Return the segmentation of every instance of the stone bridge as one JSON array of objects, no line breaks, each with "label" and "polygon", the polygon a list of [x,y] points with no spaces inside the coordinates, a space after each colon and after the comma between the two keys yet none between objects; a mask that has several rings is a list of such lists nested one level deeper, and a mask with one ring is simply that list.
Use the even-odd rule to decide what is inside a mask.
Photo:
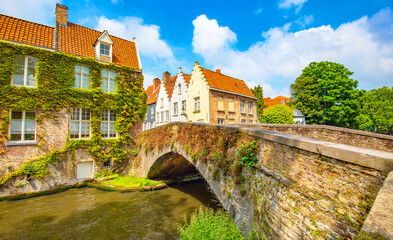
[{"label": "stone bridge", "polygon": [[[353,239],[361,236],[393,238],[393,199],[393,174],[388,175],[393,168],[393,155],[392,151],[393,137],[337,128],[309,126],[299,130],[295,125],[267,125],[259,124],[231,126],[189,123],[172,123],[140,133],[135,140],[139,151],[132,165],[132,170],[136,175],[154,178],[174,178],[197,170],[209,184],[212,190],[238,226],[247,232],[255,231],[264,239]],[[252,149],[255,142],[257,162],[254,168],[243,167],[239,161],[244,155],[238,151],[240,147]],[[314,136],[309,138],[303,136]]]}]

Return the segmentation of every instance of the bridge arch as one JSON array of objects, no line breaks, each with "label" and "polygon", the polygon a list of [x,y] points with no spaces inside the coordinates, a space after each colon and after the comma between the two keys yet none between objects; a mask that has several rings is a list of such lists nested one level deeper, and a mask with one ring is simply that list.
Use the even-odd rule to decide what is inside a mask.
[{"label": "bridge arch", "polygon": [[[250,230],[254,214],[252,201],[248,195],[241,194],[240,189],[237,189],[236,185],[231,186],[231,195],[222,181],[224,177],[220,171],[217,172],[217,168],[206,161],[193,160],[188,151],[180,144],[176,142],[171,146],[166,146],[156,149],[153,151],[139,154],[137,159],[134,162],[131,170],[136,176],[153,178],[158,176],[163,177],[168,177],[168,175],[160,175],[160,173],[164,173],[175,174],[180,172],[185,173],[194,169],[198,171],[209,185],[212,190],[222,205],[228,212],[231,217],[234,221],[236,225],[246,232]],[[220,173],[220,177],[216,175]],[[233,199],[234,195],[237,199]],[[249,171],[247,168],[245,171]]]}]

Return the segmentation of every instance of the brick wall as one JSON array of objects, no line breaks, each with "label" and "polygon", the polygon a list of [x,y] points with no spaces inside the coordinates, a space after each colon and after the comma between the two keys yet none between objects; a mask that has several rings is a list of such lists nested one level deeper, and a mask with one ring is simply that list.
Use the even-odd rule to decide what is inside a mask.
[{"label": "brick wall", "polygon": [[[5,140],[4,153],[0,155],[0,176],[6,175],[10,172],[18,168],[32,158],[38,157],[47,153],[54,149],[61,149],[63,148],[67,138],[69,126],[69,114],[64,108],[61,112],[57,113],[58,118],[45,118],[41,124],[36,121],[36,140],[37,144],[29,145],[12,145],[8,144]],[[37,116],[41,113],[37,110]],[[43,135],[43,139],[39,138]]]},{"label": "brick wall", "polygon": [[[209,96],[209,103],[210,123],[218,124],[218,118],[224,119],[224,124],[230,124],[230,119],[233,119],[234,123],[240,123],[243,118],[248,124],[250,119],[255,124],[257,120],[256,111],[256,100],[236,95],[233,94],[214,91],[210,91]],[[228,99],[230,98],[234,99],[234,108],[235,112],[228,112]],[[217,111],[218,105],[218,97],[223,97],[224,111]],[[245,103],[245,113],[240,113],[240,102],[242,99]],[[248,114],[248,102],[252,101],[252,114]]]},{"label": "brick wall", "polygon": [[295,125],[273,124],[257,124],[247,125],[241,125],[241,126],[274,131],[286,133],[299,136],[307,137],[320,140],[350,145],[365,148],[393,152],[393,136],[386,135],[350,129],[336,127],[324,125]]}]

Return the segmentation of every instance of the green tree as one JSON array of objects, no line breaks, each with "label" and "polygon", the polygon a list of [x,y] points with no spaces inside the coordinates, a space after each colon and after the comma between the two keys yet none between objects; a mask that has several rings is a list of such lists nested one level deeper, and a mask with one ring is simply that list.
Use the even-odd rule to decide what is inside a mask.
[{"label": "green tree", "polygon": [[357,122],[359,123],[359,129],[364,130],[385,133],[389,133],[393,132],[393,88],[384,87],[377,89],[373,89],[365,93],[362,99],[362,108],[360,114],[357,118]]},{"label": "green tree", "polygon": [[257,112],[258,118],[260,123],[264,123],[266,121],[263,118],[263,110],[265,106],[264,105],[263,92],[263,88],[259,85],[254,87],[251,90],[254,94],[257,99]]},{"label": "green tree", "polygon": [[263,116],[267,123],[276,124],[292,124],[294,123],[293,116],[293,109],[287,106],[279,104],[280,105],[275,105],[271,107],[267,108],[263,114]]},{"label": "green tree", "polygon": [[293,106],[301,111],[305,115],[307,124],[324,124],[350,128],[356,128],[357,125],[356,118],[360,109],[360,98],[363,92],[357,89],[358,81],[349,78],[354,73],[351,72],[341,64],[330,62],[312,62],[304,69],[302,73],[290,87],[291,93],[291,97],[293,100]]}]

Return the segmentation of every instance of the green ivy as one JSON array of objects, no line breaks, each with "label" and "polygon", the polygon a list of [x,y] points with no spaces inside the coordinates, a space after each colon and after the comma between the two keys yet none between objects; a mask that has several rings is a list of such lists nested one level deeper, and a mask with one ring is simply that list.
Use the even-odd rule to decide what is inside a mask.
[{"label": "green ivy", "polygon": [[250,167],[248,168],[253,168],[257,162],[258,161],[257,156],[257,148],[256,141],[253,141],[246,144],[241,145],[237,150],[236,152],[240,157],[239,165],[240,163],[240,165]]},{"label": "green ivy", "polygon": [[[73,107],[89,108],[91,116],[90,122],[91,128],[91,138],[86,140],[68,140],[63,150],[70,150],[78,148],[85,148],[93,155],[96,161],[105,161],[111,157],[113,161],[124,161],[131,146],[134,142],[130,133],[131,129],[138,120],[144,117],[147,110],[146,102],[147,96],[143,88],[143,77],[137,69],[113,64],[104,64],[90,58],[81,58],[68,54],[49,51],[32,47],[0,42],[0,147],[0,154],[4,154],[5,143],[8,138],[8,130],[10,123],[10,109],[29,110],[36,110],[36,124],[42,126],[44,119],[51,118],[58,120],[58,114],[63,109],[70,111]],[[16,55],[32,56],[38,59],[36,70],[36,88],[11,85]],[[104,110],[114,110],[117,117],[115,127],[118,134],[118,139],[102,139],[100,129],[101,117]],[[74,82],[74,64],[81,64],[89,66],[91,83],[89,90],[73,88]],[[115,93],[105,93],[101,91],[101,69],[106,69],[114,71],[118,74],[116,78],[117,88]],[[45,132],[37,132],[37,141],[40,148],[45,149]]]}]

